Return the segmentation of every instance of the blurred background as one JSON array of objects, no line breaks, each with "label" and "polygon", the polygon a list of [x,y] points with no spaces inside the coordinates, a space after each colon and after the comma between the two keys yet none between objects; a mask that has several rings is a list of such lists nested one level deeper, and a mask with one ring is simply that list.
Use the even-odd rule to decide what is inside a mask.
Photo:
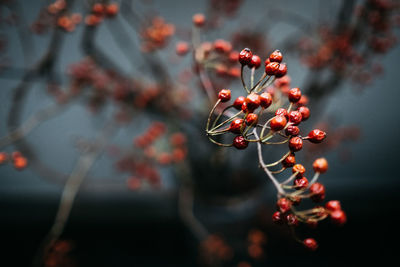
[{"label": "blurred background", "polygon": [[[399,183],[397,172],[397,139],[400,134],[397,106],[400,95],[397,83],[400,53],[397,41],[400,22],[399,1],[392,0],[340,1],[244,1],[239,0],[181,1],[32,1],[2,0],[0,10],[0,150],[15,160],[0,160],[0,227],[2,243],[1,260],[5,266],[169,266],[338,266],[357,266],[373,260],[384,262],[394,259],[397,251]],[[229,63],[220,55],[216,64],[202,64],[193,54],[199,43],[214,42],[219,39],[225,40],[237,51],[248,46],[264,60],[274,49],[280,49],[287,64],[292,87],[300,87],[308,99],[311,116],[301,127],[302,134],[319,127],[327,132],[327,139],[321,145],[307,144],[295,157],[309,170],[315,157],[325,156],[329,162],[329,171],[319,179],[327,188],[326,199],[339,199],[349,221],[343,227],[335,227],[326,219],[315,230],[300,226],[296,231],[300,238],[313,237],[320,243],[316,252],[306,251],[292,236],[289,228],[273,224],[271,217],[275,210],[276,190],[258,165],[255,144],[244,151],[219,147],[209,142],[204,130],[208,114],[221,87],[231,89],[233,98],[244,94],[237,72],[240,63]],[[264,158],[269,161],[277,160],[288,148],[284,147],[265,148]],[[67,217],[58,230],[53,224],[62,201],[71,205],[61,205]],[[206,21],[203,27],[193,27],[192,16],[198,13],[204,14]],[[37,263],[47,242],[52,243],[52,251]],[[17,151],[26,161],[15,161]],[[48,239],[50,229],[57,234]],[[257,70],[255,75],[261,76],[263,70]]]}]

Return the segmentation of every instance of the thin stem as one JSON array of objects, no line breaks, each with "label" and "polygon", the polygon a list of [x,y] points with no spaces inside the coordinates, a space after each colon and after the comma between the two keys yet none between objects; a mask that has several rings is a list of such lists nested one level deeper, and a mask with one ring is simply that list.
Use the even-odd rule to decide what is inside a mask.
[{"label": "thin stem", "polygon": [[241,81],[244,89],[245,89],[248,94],[250,93],[245,83],[243,75],[244,71],[244,65],[241,65]]},{"label": "thin stem", "polygon": [[251,70],[250,86],[250,88],[253,88],[254,80],[255,68],[254,66]]},{"label": "thin stem", "polygon": [[285,155],[278,160],[272,163],[266,165],[266,167],[272,167],[277,165],[283,161],[289,154],[290,156],[291,151],[287,151],[289,152],[285,153]]},{"label": "thin stem", "polygon": [[206,127],[206,131],[208,132],[209,130],[209,126],[212,114],[213,114],[215,109],[220,102],[221,101],[219,98],[211,110],[209,114]]}]

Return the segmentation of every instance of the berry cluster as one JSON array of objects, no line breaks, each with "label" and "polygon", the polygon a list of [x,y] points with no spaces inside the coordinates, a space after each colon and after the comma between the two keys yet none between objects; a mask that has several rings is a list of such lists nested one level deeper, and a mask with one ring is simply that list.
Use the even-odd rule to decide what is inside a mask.
[{"label": "berry cluster", "polygon": [[172,24],[166,23],[162,17],[154,17],[151,21],[149,25],[144,25],[142,30],[140,34],[142,38],[142,44],[141,48],[143,52],[152,52],[166,46],[170,37],[175,33],[175,26]]},{"label": "berry cluster", "polygon": [[[285,76],[287,72],[286,64],[282,63],[283,55],[279,50],[273,51],[265,61],[265,71],[261,78],[253,85],[254,71],[252,71],[251,83],[248,87],[243,77],[244,68],[248,67],[253,70],[260,67],[261,63],[260,57],[253,54],[250,49],[246,48],[239,53],[238,61],[241,65],[241,72],[242,84],[248,96],[238,96],[230,105],[225,104],[231,100],[231,92],[228,88],[220,90],[217,101],[209,115],[206,127],[206,132],[210,141],[218,145],[228,147],[232,146],[239,150],[248,148],[249,143],[257,143],[260,165],[277,187],[279,199],[277,204],[278,210],[273,216],[274,221],[280,224],[284,223],[294,228],[301,222],[314,225],[329,215],[339,216],[330,209],[317,206],[308,210],[298,211],[295,207],[305,198],[309,198],[315,202],[322,202],[325,197],[325,187],[317,181],[320,174],[326,172],[328,168],[328,164],[325,158],[316,159],[313,164],[314,175],[310,182],[305,175],[306,170],[304,166],[296,162],[295,153],[302,149],[304,140],[315,144],[320,143],[325,139],[326,135],[324,131],[317,129],[312,130],[305,136],[300,135],[299,125],[310,117],[310,110],[305,105],[305,101],[299,88],[292,88],[288,90],[281,90],[282,95],[286,95],[288,108],[284,108],[284,98],[277,99],[278,95],[269,87],[277,79],[276,86],[283,88],[290,82],[288,78],[278,79]],[[261,149],[263,145],[281,145],[287,143],[288,151],[278,160],[269,164],[264,163]],[[291,169],[292,173],[286,180],[280,182],[272,175],[281,173],[287,169]],[[224,143],[220,140],[222,136],[230,133],[234,135],[233,141],[229,143]],[[307,239],[303,244],[310,248],[316,248],[316,244]],[[334,220],[342,224],[346,221],[344,213],[340,209],[342,218]],[[214,114],[220,104],[224,105],[215,117]],[[269,170],[281,164],[283,168],[276,170]],[[271,112],[273,116],[264,116]],[[279,137],[280,140],[271,140]],[[221,118],[227,116],[226,120]]]},{"label": "berry cluster", "polygon": [[[22,155],[21,152],[17,151],[14,151],[11,155],[12,165],[13,163],[14,168],[18,170],[22,170],[26,168],[28,164],[28,162],[27,158]],[[4,163],[8,162],[9,158],[9,155],[5,152],[0,152],[0,165],[4,164]]]}]

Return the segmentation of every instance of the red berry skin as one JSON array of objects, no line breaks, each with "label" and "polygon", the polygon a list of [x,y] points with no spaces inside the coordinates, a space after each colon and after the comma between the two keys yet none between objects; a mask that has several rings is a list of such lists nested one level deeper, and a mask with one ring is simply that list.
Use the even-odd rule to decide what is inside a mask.
[{"label": "red berry skin", "polygon": [[283,57],[282,53],[278,50],[276,50],[270,54],[269,58],[270,62],[278,62],[278,63],[282,62],[283,58]]},{"label": "red berry skin", "polygon": [[309,183],[307,178],[303,176],[304,177],[298,178],[297,177],[294,181],[294,183],[295,189],[300,190],[300,189],[304,189],[308,187]]},{"label": "red berry skin", "polygon": [[296,163],[295,155],[292,153],[286,157],[282,162],[282,165],[286,168],[288,168],[294,166]]},{"label": "red berry skin", "polygon": [[265,72],[267,75],[271,75],[271,76],[276,74],[278,72],[279,68],[279,66],[280,64],[276,62],[271,62],[265,66]]},{"label": "red berry skin", "polygon": [[243,65],[247,65],[251,62],[253,55],[250,49],[248,48],[244,48],[239,54],[239,62]]},{"label": "red berry skin", "polygon": [[299,224],[299,222],[297,216],[293,214],[288,214],[286,217],[286,221],[289,226],[297,227]]},{"label": "red berry skin", "polygon": [[290,89],[290,90],[288,94],[288,97],[290,102],[295,103],[299,101],[301,97],[301,92],[299,88],[294,88]]},{"label": "red berry skin", "polygon": [[193,20],[193,24],[198,27],[201,27],[205,25],[205,16],[202,14],[195,14],[192,19]]},{"label": "red berry skin", "polygon": [[293,152],[294,152],[298,151],[302,149],[303,143],[302,139],[299,137],[292,137],[289,141],[289,149]]},{"label": "red berry skin", "polygon": [[324,200],[325,196],[325,188],[322,184],[318,183],[313,183],[309,189],[311,195],[312,193],[311,199],[315,202],[320,202]]},{"label": "red berry skin", "polygon": [[257,55],[253,55],[250,62],[248,64],[249,68],[253,68],[253,66],[256,70],[257,69],[261,66],[261,60],[259,56]]},{"label": "red berry skin", "polygon": [[233,146],[238,149],[240,150],[244,149],[248,147],[248,143],[249,143],[243,136],[239,135],[240,136],[236,136],[233,141]]},{"label": "red berry skin", "polygon": [[270,127],[272,131],[279,131],[283,129],[285,127],[287,123],[287,119],[283,116],[275,116],[270,122]]},{"label": "red berry skin", "polygon": [[294,173],[298,172],[297,177],[299,178],[303,176],[306,171],[305,167],[301,164],[295,164],[292,169],[292,173]]},{"label": "red berry skin", "polygon": [[312,251],[314,251],[318,248],[318,244],[315,239],[311,238],[306,238],[308,239],[303,240],[303,245],[308,249]]},{"label": "red berry skin", "polygon": [[310,115],[310,111],[307,107],[303,106],[302,106],[298,108],[298,110],[301,114],[302,116],[302,121],[304,121],[308,119]]},{"label": "red berry skin", "polygon": [[254,113],[249,113],[246,117],[246,124],[249,125],[253,125],[257,123],[258,121],[258,115]]},{"label": "red berry skin", "polygon": [[231,51],[229,55],[229,61],[233,63],[237,62],[239,58],[239,53],[236,51]]},{"label": "red berry skin", "polygon": [[313,163],[313,168],[315,172],[324,173],[328,170],[328,163],[326,159],[324,158],[317,158]]},{"label": "red berry skin", "polygon": [[276,110],[275,115],[278,116],[283,116],[287,118],[288,120],[288,114],[287,110],[283,108],[280,108]]},{"label": "red berry skin", "polygon": [[247,96],[245,101],[249,110],[253,110],[253,111],[259,107],[261,103],[261,100],[260,95],[259,95],[255,93],[252,93]]},{"label": "red berry skin", "polygon": [[229,131],[233,133],[240,134],[242,129],[243,129],[244,125],[244,120],[242,119],[236,118],[238,119],[233,120],[230,125]]},{"label": "red berry skin", "polygon": [[289,122],[290,122],[294,125],[299,125],[302,120],[302,116],[300,112],[296,111],[291,111],[291,113],[290,111],[288,115],[289,117]]},{"label": "red berry skin", "polygon": [[311,131],[310,132],[308,135],[308,140],[313,143],[320,143],[325,139],[326,135],[326,133],[325,132],[318,129],[315,129]]},{"label": "red berry skin", "polygon": [[287,74],[287,65],[284,63],[280,63],[279,66],[278,70],[276,71],[275,76],[277,78],[281,78]]},{"label": "red berry skin", "polygon": [[289,126],[285,129],[285,131],[286,135],[291,136],[295,136],[299,135],[300,131],[300,129],[296,126],[291,125]]},{"label": "red berry skin", "polygon": [[261,107],[265,109],[269,107],[272,103],[272,97],[270,93],[266,92],[265,92],[260,95],[260,103]]},{"label": "red berry skin", "polygon": [[277,202],[277,206],[278,210],[282,213],[284,213],[288,212],[291,208],[292,204],[291,201],[285,198],[280,198]]},{"label": "red berry skin", "polygon": [[332,211],[332,212],[337,210],[341,210],[341,206],[340,201],[336,200],[332,200],[330,201],[325,204],[325,208],[330,211]]},{"label": "red berry skin", "polygon": [[245,97],[244,96],[240,96],[236,98],[233,104],[234,108],[238,110],[241,110],[242,106],[245,101]]},{"label": "red berry skin", "polygon": [[281,212],[277,211],[274,213],[273,213],[272,217],[272,221],[275,223],[279,225],[283,224],[282,216]]},{"label": "red berry skin", "polygon": [[222,100],[220,101],[222,102],[226,102],[230,100],[231,98],[231,91],[228,89],[223,89],[219,92],[218,97],[218,99]]},{"label": "red berry skin", "polygon": [[341,210],[336,210],[330,213],[331,222],[336,225],[339,226],[341,226],[345,224],[347,220],[347,218],[346,213]]}]

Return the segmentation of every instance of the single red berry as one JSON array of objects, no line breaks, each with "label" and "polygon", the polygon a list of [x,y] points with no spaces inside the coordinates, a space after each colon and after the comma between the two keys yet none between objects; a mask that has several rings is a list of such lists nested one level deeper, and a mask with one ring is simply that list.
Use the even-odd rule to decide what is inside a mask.
[{"label": "single red berry", "polygon": [[308,249],[312,251],[314,251],[318,248],[318,244],[314,238],[308,238],[304,240],[303,241],[303,245]]},{"label": "single red berry", "polygon": [[293,214],[288,214],[286,217],[286,221],[289,226],[297,227],[299,224],[299,222],[297,216]]},{"label": "single red berry", "polygon": [[118,3],[111,3],[106,6],[106,14],[111,17],[117,15],[118,11],[119,11],[119,7]]},{"label": "single red berry", "polygon": [[320,202],[324,200],[325,196],[325,188],[322,184],[318,183],[313,183],[309,189],[309,190],[312,196],[311,195],[311,199],[315,202]]},{"label": "single red berry", "polygon": [[239,52],[235,51],[231,51],[229,55],[229,61],[233,63],[237,62],[239,58]]},{"label": "single red berry", "polygon": [[298,106],[303,106],[307,105],[309,101],[307,96],[303,95],[302,95],[300,99],[297,103]]},{"label": "single red berry", "polygon": [[280,198],[277,202],[277,206],[278,210],[282,213],[284,213],[288,212],[291,208],[292,204],[291,201],[286,198]]},{"label": "single red berry", "polygon": [[1,164],[5,163],[8,159],[8,154],[5,152],[0,152],[0,164]]},{"label": "single red berry", "polygon": [[344,211],[340,210],[336,210],[330,213],[330,215],[331,221],[336,225],[340,226],[346,223],[347,219],[347,217]]},{"label": "single red berry", "polygon": [[291,113],[290,111],[288,115],[289,117],[289,122],[290,122],[294,125],[299,125],[302,120],[302,116],[300,112],[296,111],[291,111]]},{"label": "single red berry", "polygon": [[295,164],[292,169],[292,173],[294,173],[298,172],[297,177],[302,177],[306,171],[305,167],[301,164]]},{"label": "single red berry", "polygon": [[236,98],[233,104],[234,108],[238,110],[241,110],[242,106],[245,101],[245,97],[244,96],[240,96]]},{"label": "single red berry", "polygon": [[287,73],[287,65],[284,63],[280,63],[279,66],[278,70],[276,71],[275,76],[276,78],[280,78],[284,77]]},{"label": "single red berry", "polygon": [[230,100],[231,98],[231,91],[228,89],[223,89],[219,92],[218,97],[221,101],[222,102],[226,102]]},{"label": "single red berry", "polygon": [[258,121],[258,115],[254,113],[249,113],[246,117],[246,124],[248,125],[252,125],[257,123]]},{"label": "single red berry", "polygon": [[276,50],[270,54],[269,58],[270,62],[276,62],[280,63],[282,61],[283,57],[282,53],[278,50]]},{"label": "single red berry", "polygon": [[254,109],[249,109],[245,100],[242,105],[241,110],[245,113],[255,112],[254,111]]},{"label": "single red berry", "polygon": [[105,7],[104,5],[100,3],[95,3],[97,4],[94,4],[92,8],[92,12],[97,14],[101,14],[105,11]]},{"label": "single red berry", "polygon": [[325,132],[318,129],[313,129],[308,135],[308,140],[313,143],[318,143],[322,142],[325,138],[326,137],[326,133]]},{"label": "single red berry", "polygon": [[280,225],[281,224],[283,224],[282,216],[281,212],[277,211],[274,214],[273,212],[272,218],[273,222]]},{"label": "single red berry", "polygon": [[290,89],[290,90],[288,94],[288,97],[290,102],[295,103],[299,101],[301,97],[301,92],[299,88],[294,88]]},{"label": "single red berry", "polygon": [[309,183],[307,178],[303,176],[304,177],[298,178],[297,177],[294,181],[294,185],[297,190],[304,189],[308,187]]},{"label": "single red berry", "polygon": [[204,15],[199,13],[200,14],[195,14],[192,19],[195,26],[200,27],[204,26],[205,22],[205,17]]},{"label": "single red berry", "polygon": [[232,45],[228,42],[222,39],[217,39],[214,43],[214,47],[215,51],[219,52],[220,53],[229,53],[231,51],[232,47]]},{"label": "single red berry", "polygon": [[269,107],[272,103],[272,97],[270,93],[266,92],[265,92],[260,95],[260,103],[261,107],[265,109]]},{"label": "single red berry", "polygon": [[279,68],[279,66],[280,64],[276,62],[271,62],[265,66],[265,72],[267,75],[271,75],[271,76],[276,74],[278,72]]},{"label": "single red berry", "polygon": [[241,150],[246,148],[248,147],[248,143],[249,143],[243,136],[239,135],[240,136],[236,136],[233,141],[233,146],[236,148]]},{"label": "single red berry", "polygon": [[176,51],[177,55],[182,56],[187,54],[189,50],[189,46],[187,42],[178,42],[176,45]]},{"label": "single red berry", "polygon": [[300,131],[300,129],[296,126],[291,125],[289,126],[285,129],[285,131],[286,135],[291,136],[295,136],[299,135]]},{"label": "single red berry", "polygon": [[257,109],[260,105],[261,104],[261,100],[260,95],[259,95],[255,93],[252,93],[247,96],[245,101],[249,110],[253,110]]},{"label": "single red berry", "polygon": [[272,131],[279,131],[283,129],[285,127],[287,123],[287,119],[283,116],[275,116],[270,122],[270,127]]},{"label": "single red berry", "polygon": [[234,120],[233,120],[230,125],[229,131],[233,133],[240,134],[244,126],[244,120],[239,118],[238,118]]},{"label": "single red berry", "polygon": [[256,70],[257,69],[261,66],[261,60],[259,56],[257,55],[253,55],[250,62],[248,64],[249,68],[253,68],[253,66]]},{"label": "single red berry", "polygon": [[282,161],[282,165],[286,168],[294,166],[296,162],[295,155],[292,153],[290,154]]},{"label": "single red berry", "polygon": [[239,62],[243,65],[247,65],[251,62],[253,54],[252,53],[250,49],[248,48],[244,48],[239,54]]},{"label": "single red berry", "polygon": [[292,152],[294,152],[298,151],[302,149],[303,143],[302,139],[299,137],[292,137],[289,141],[289,147]]},{"label": "single red berry", "polygon": [[28,162],[28,161],[25,157],[21,156],[14,158],[13,163],[14,167],[18,170],[22,170],[23,169],[27,166]]},{"label": "single red berry", "polygon": [[330,201],[325,204],[325,208],[330,211],[341,210],[341,206],[340,201],[336,200],[332,200]]},{"label": "single red berry", "polygon": [[310,115],[310,111],[309,108],[308,108],[304,106],[300,106],[297,110],[301,113],[302,117],[302,121],[304,121],[308,119]]},{"label": "single red berry", "polygon": [[288,120],[289,116],[288,118],[288,113],[286,109],[282,108],[280,108],[276,110],[275,115],[278,116],[283,116],[287,118]]},{"label": "single red berry", "polygon": [[315,172],[324,173],[328,170],[328,163],[326,159],[324,158],[317,158],[313,163],[313,168]]}]

